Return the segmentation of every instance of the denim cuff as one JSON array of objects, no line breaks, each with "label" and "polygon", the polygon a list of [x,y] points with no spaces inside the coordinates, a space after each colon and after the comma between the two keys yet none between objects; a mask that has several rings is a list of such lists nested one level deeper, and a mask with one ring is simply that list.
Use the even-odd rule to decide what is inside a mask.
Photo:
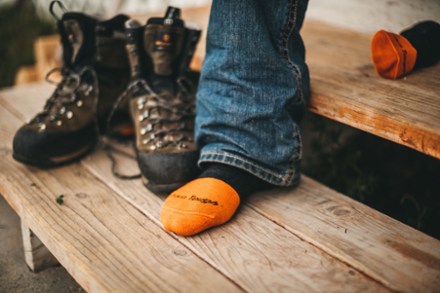
[{"label": "denim cuff", "polygon": [[203,163],[220,163],[232,166],[244,170],[265,181],[273,185],[280,186],[296,186],[300,180],[300,165],[301,160],[299,159],[296,161],[292,162],[291,167],[287,172],[277,172],[252,161],[242,155],[221,150],[204,150],[202,149],[198,163],[199,167],[203,168]]}]

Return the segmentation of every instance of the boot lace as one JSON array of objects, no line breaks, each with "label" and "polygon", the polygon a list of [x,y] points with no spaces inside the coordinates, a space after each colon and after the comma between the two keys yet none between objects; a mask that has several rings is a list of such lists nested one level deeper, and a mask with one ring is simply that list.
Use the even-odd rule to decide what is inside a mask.
[{"label": "boot lace", "polygon": [[[83,102],[77,94],[79,91],[83,93],[86,98],[93,89],[97,90],[97,80],[95,71],[90,67],[86,66],[77,72],[67,68],[54,68],[48,72],[45,78],[47,82],[56,85],[56,88],[45,104],[42,111],[37,114],[29,123],[43,123],[46,117],[49,117],[49,121],[56,122],[59,126],[62,118],[66,117],[70,119],[74,114],[68,110],[73,104],[80,108],[83,104]],[[62,80],[59,82],[55,82],[49,78],[56,72],[60,72],[62,76]],[[92,85],[83,81],[83,77],[87,74],[92,77]]]},{"label": "boot lace", "polygon": [[[77,72],[64,66],[63,68],[54,68],[48,72],[45,79],[48,82],[57,86],[52,96],[47,101],[42,112],[41,112],[30,122],[35,122],[40,123],[40,130],[44,130],[46,126],[43,122],[44,117],[50,116],[50,120],[56,120],[62,116],[67,108],[73,104],[81,108],[83,101],[78,99],[77,92],[82,91],[86,97],[95,89],[95,96],[99,98],[99,91],[97,74],[92,67],[86,66]],[[111,162],[111,169],[114,176],[123,179],[136,179],[141,177],[141,174],[127,175],[122,174],[117,171],[117,161],[113,154],[116,153],[134,160],[136,159],[133,155],[113,147],[103,140],[99,126],[98,117],[94,114],[94,121],[95,129],[98,139],[98,145],[104,150]],[[62,1],[52,1],[49,7],[49,11],[58,22],[62,17],[55,12],[56,5],[63,15],[67,10]],[[50,80],[50,76],[56,72],[60,72],[62,76],[62,80],[58,83]],[[90,72],[92,82],[88,83],[82,82],[83,77]],[[93,106],[96,115],[98,106],[98,98],[95,98]]]},{"label": "boot lace", "polygon": [[[138,135],[142,137],[142,145],[151,144],[152,150],[168,147],[187,148],[186,142],[193,142],[192,137],[184,134],[184,132],[191,132],[185,120],[194,117],[195,113],[194,101],[188,99],[189,90],[191,83],[183,78],[179,78],[177,82],[179,89],[176,97],[170,101],[162,97],[155,92],[144,79],[140,79],[136,80],[129,85],[127,89],[117,100],[109,116],[107,124],[110,127],[113,114],[124,101],[134,93],[143,93],[137,97],[137,105],[140,112],[138,119],[141,123]],[[162,113],[164,111],[169,115],[156,115],[153,113]],[[168,129],[165,129],[164,125],[174,125]],[[166,140],[166,136],[171,138]]]},{"label": "boot lace", "polygon": [[[178,102],[168,103],[155,92],[144,79],[138,79],[130,83],[126,90],[119,96],[112,108],[107,121],[107,129],[110,130],[113,116],[122,103],[133,93],[142,93],[138,99],[138,109],[144,109],[141,120],[150,122],[140,129],[140,135],[144,137],[143,143],[155,142],[156,148],[163,148],[170,145],[174,145],[182,148],[186,148],[185,141],[192,141],[192,138],[181,134],[178,138],[172,141],[164,141],[164,136],[170,133],[180,132],[188,130],[186,124],[182,122],[180,125],[169,130],[160,130],[154,131],[154,125],[162,123],[176,123],[188,117],[194,117],[195,113],[194,102],[183,103],[187,100],[191,83],[185,79],[179,78],[177,82],[180,90],[178,94]],[[116,153],[136,161],[136,157],[126,152],[120,150],[101,140],[101,145],[104,151],[111,162],[111,166],[112,174],[119,179],[130,180],[141,178],[141,173],[130,175],[123,174],[118,171],[118,163],[113,153]],[[164,109],[174,114],[174,119],[157,117],[153,119],[149,116],[152,111]],[[145,96],[148,95],[150,101],[153,101],[154,105],[146,107],[147,101]],[[133,150],[135,149],[134,142],[130,142]]]}]

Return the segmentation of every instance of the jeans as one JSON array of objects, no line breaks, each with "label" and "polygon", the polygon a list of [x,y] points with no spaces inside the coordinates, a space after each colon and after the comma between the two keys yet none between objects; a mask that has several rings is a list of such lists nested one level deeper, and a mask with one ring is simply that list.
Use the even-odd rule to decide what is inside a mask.
[{"label": "jeans", "polygon": [[290,186],[297,184],[300,177],[300,164],[302,156],[302,144],[300,130],[298,123],[305,110],[306,101],[309,95],[309,76],[305,58],[305,48],[299,32],[303,22],[308,1],[300,0],[218,0],[212,2],[208,31],[206,56],[203,64],[197,98],[197,108],[195,138],[200,150],[199,166],[203,167],[207,163],[222,163],[242,169],[273,185]]}]

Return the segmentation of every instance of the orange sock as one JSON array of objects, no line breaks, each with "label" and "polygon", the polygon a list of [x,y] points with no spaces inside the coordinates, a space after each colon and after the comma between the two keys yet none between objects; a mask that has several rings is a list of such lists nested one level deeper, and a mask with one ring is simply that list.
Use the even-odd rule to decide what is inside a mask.
[{"label": "orange sock", "polygon": [[396,79],[404,76],[412,71],[415,65],[417,57],[417,51],[406,38],[401,35],[396,34],[382,30],[380,30],[374,34],[371,44],[372,58],[374,66],[379,75],[385,78]]},{"label": "orange sock", "polygon": [[226,223],[234,214],[238,207],[240,202],[240,198],[237,192],[228,184],[221,180],[213,178],[199,178],[192,181],[170,194],[163,204],[160,216],[161,221],[165,230],[173,232],[180,235],[187,236],[194,235],[212,227]]}]

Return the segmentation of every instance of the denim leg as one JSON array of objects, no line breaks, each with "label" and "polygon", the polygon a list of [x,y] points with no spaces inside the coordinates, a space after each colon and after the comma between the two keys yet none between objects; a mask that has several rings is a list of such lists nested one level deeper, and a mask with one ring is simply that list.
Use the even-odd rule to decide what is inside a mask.
[{"label": "denim leg", "polygon": [[294,185],[299,180],[302,145],[298,123],[305,109],[306,100],[309,94],[309,78],[305,58],[304,46],[299,33],[304,17],[308,1],[300,0],[225,0],[213,1],[208,30],[206,57],[203,64],[201,78],[197,96],[196,141],[201,150],[199,165],[209,162],[223,163],[243,169],[272,184],[282,186]]}]

